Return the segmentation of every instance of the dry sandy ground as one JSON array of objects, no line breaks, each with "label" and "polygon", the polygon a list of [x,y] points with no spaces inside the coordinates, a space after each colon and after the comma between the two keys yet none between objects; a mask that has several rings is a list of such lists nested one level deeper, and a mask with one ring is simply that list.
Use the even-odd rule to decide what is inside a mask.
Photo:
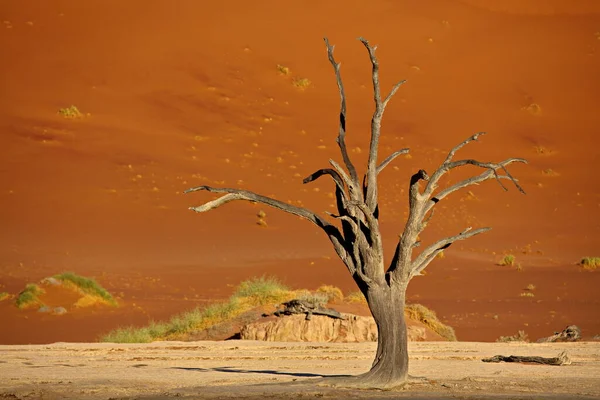
[{"label": "dry sandy ground", "polygon": [[[409,343],[411,383],[403,390],[391,392],[336,389],[323,385],[319,378],[340,375],[356,375],[368,369],[375,350],[375,344],[287,343],[271,343],[248,341],[222,342],[161,342],[131,345],[58,343],[50,345],[0,346],[0,398],[87,399],[159,399],[175,397],[192,398],[348,398],[390,399],[402,397],[445,398],[590,398],[600,396],[600,343],[589,342],[562,344],[487,343],[459,342],[450,343],[432,342]],[[553,357],[566,350],[572,360],[572,366],[551,366],[498,363],[483,363],[480,359],[496,355],[532,355]]]},{"label": "dry sandy ground", "polygon": [[[120,325],[143,324],[229,295],[236,283],[255,275],[274,274],[297,289],[335,283],[347,292],[356,288],[322,233],[305,221],[266,208],[268,227],[257,226],[258,205],[232,204],[208,214],[194,215],[188,209],[213,198],[208,193],[181,194],[195,185],[233,186],[249,189],[322,212],[332,210],[332,183],[320,180],[304,187],[302,179],[340,156],[336,146],[339,99],[332,68],[326,57],[323,35],[335,43],[348,97],[348,146],[356,165],[364,165],[372,105],[369,59],[356,37],[363,36],[378,45],[383,93],[400,79],[408,79],[385,111],[380,156],[410,146],[412,158],[400,158],[381,175],[381,227],[389,260],[406,218],[408,178],[421,167],[431,172],[454,145],[480,130],[490,134],[460,152],[461,157],[493,161],[522,156],[530,162],[510,169],[528,193],[505,192],[494,181],[442,201],[423,238],[425,244],[469,227],[492,226],[493,231],[449,248],[445,259],[435,261],[409,288],[408,299],[431,307],[465,340],[488,341],[524,330],[534,339],[576,323],[588,338],[600,333],[600,274],[581,271],[575,264],[584,256],[600,256],[600,178],[597,172],[600,113],[600,2],[593,0],[477,0],[265,1],[129,0],[1,0],[0,13],[0,292],[18,293],[26,284],[66,270],[95,277],[121,300],[120,310],[72,311],[61,319],[17,310],[10,301],[0,302],[0,314],[10,328],[0,330],[0,343],[50,343],[56,341],[93,341],[99,334]],[[496,264],[506,253],[515,254],[523,272]],[[80,109],[84,118],[64,119],[57,110],[73,105]],[[303,91],[294,86],[295,78],[312,82]],[[534,297],[520,297],[527,285],[535,285]],[[283,76],[276,66],[287,66],[291,74]],[[454,173],[445,184],[461,178]]]}]

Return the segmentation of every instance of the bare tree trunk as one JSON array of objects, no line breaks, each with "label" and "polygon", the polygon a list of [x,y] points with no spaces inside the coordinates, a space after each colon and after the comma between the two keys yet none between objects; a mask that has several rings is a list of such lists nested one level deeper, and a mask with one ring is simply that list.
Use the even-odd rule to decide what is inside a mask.
[{"label": "bare tree trunk", "polygon": [[408,363],[407,332],[404,312],[406,287],[395,285],[391,287],[387,283],[367,289],[367,301],[378,328],[378,342],[376,355],[370,371],[359,377],[360,381],[371,387],[389,388],[402,385],[408,379]]},{"label": "bare tree trunk", "polygon": [[378,329],[378,338],[376,355],[370,370],[363,374],[351,377],[329,378],[324,381],[334,386],[362,388],[391,389],[403,386],[408,381],[408,348],[407,331],[404,312],[406,285],[397,285],[389,286],[387,281],[364,288],[364,293]]}]

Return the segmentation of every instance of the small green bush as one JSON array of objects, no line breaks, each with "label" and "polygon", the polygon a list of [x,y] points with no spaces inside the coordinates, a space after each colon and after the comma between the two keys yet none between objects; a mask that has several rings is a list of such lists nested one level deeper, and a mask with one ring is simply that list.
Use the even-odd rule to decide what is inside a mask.
[{"label": "small green bush", "polygon": [[118,304],[111,294],[98,283],[95,279],[83,277],[71,272],[65,272],[60,274],[55,275],[54,278],[63,282],[69,282],[72,284],[82,292],[90,295],[99,297],[108,303],[116,307]]},{"label": "small green bush", "polygon": [[22,309],[32,305],[44,305],[39,298],[39,295],[43,294],[45,291],[37,285],[31,283],[27,284],[24,290],[20,292],[16,300],[16,304],[18,308]]}]

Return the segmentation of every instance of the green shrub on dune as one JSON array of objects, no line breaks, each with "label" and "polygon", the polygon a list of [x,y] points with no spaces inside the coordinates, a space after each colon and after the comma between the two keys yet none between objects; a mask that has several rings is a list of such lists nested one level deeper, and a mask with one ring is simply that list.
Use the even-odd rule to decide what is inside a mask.
[{"label": "green shrub on dune", "polygon": [[60,274],[54,275],[54,278],[64,283],[68,286],[70,285],[77,290],[84,294],[100,299],[105,303],[114,306],[118,306],[117,302],[109,292],[98,283],[95,279],[83,277],[72,272],[65,272]]},{"label": "green shrub on dune", "polygon": [[21,309],[36,305],[44,305],[38,297],[45,292],[45,291],[36,284],[31,283],[26,285],[25,289],[19,293],[17,297],[16,302],[17,307]]}]

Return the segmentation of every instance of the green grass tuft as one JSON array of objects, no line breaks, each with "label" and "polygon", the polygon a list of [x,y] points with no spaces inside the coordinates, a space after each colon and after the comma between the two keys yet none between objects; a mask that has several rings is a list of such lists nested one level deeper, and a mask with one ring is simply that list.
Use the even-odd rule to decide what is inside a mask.
[{"label": "green grass tuft", "polygon": [[37,285],[31,283],[27,284],[24,290],[20,292],[16,300],[17,307],[21,309],[25,308],[29,306],[38,305],[42,306],[43,304],[39,298],[39,295],[43,294],[45,291]]},{"label": "green grass tuft", "polygon": [[584,257],[580,262],[580,264],[584,269],[589,270],[594,270],[599,267],[600,267],[600,257]]},{"label": "green grass tuft", "polygon": [[457,341],[455,332],[453,328],[442,323],[437,317],[435,312],[420,304],[410,304],[405,306],[405,312],[410,318],[421,322],[437,333],[441,336],[451,341]]},{"label": "green grass tuft", "polygon": [[113,306],[118,306],[117,302],[110,293],[99,284],[95,279],[83,277],[71,272],[65,272],[60,274],[54,275],[54,278],[63,282],[67,282],[72,284],[83,293],[98,297],[105,301],[107,303]]},{"label": "green grass tuft", "polygon": [[240,283],[232,297],[235,298],[245,298],[257,305],[263,305],[273,303],[279,303],[288,299],[290,295],[290,289],[274,277],[269,277],[263,276],[258,278],[254,278]]}]

